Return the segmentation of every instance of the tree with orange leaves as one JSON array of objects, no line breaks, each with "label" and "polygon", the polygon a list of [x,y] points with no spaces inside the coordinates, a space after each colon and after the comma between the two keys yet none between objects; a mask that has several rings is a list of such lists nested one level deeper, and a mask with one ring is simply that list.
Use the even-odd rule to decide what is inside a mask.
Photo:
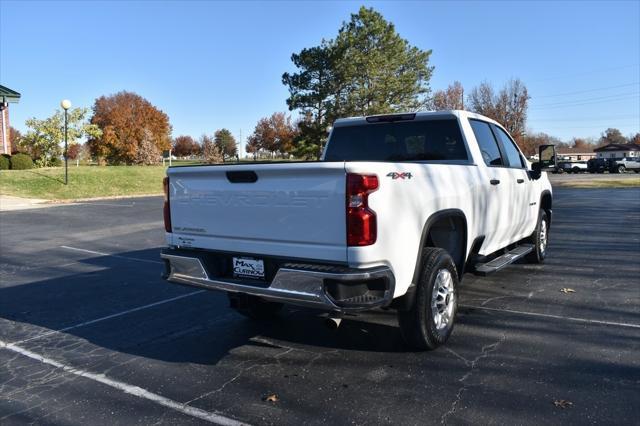
[{"label": "tree with orange leaves", "polygon": [[154,162],[155,154],[171,148],[171,128],[168,116],[141,96],[131,92],[122,91],[113,95],[99,97],[94,103],[91,123],[97,125],[102,131],[102,136],[88,139],[89,147],[93,156],[97,157],[100,162],[106,161],[112,164],[122,164],[149,163]]},{"label": "tree with orange leaves", "polygon": [[290,154],[294,149],[294,140],[297,134],[296,126],[292,123],[291,118],[282,112],[276,112],[269,117],[260,119],[257,124],[252,135],[249,136],[246,151],[255,157],[259,151],[265,151],[269,152],[273,155],[279,154],[283,156]]}]

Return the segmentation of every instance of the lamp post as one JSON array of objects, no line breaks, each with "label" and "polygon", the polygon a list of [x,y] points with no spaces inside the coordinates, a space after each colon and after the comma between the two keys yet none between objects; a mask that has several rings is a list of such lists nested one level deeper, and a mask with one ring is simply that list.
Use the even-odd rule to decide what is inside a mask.
[{"label": "lamp post", "polygon": [[64,150],[65,170],[65,175],[64,184],[67,185],[68,183],[68,152],[67,129],[67,124],[68,120],[67,113],[68,110],[71,106],[71,102],[66,99],[61,101],[60,105],[64,110],[64,138],[65,146]]}]

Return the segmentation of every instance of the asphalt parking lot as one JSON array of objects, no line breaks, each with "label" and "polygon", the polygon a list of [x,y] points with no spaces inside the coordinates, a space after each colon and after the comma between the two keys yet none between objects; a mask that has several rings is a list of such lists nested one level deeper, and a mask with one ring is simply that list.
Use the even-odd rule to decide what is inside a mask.
[{"label": "asphalt parking lot", "polygon": [[0,424],[187,424],[212,423],[289,424],[637,424],[640,411],[640,189],[556,189],[548,259],[546,265],[519,264],[486,278],[466,275],[460,290],[461,305],[457,326],[447,346],[433,352],[409,352],[403,347],[393,311],[379,311],[348,319],[337,332],[326,329],[313,311],[288,309],[279,321],[255,324],[228,309],[225,295],[169,285],[160,279],[159,249],[163,244],[161,197],[104,201],[0,214]]}]

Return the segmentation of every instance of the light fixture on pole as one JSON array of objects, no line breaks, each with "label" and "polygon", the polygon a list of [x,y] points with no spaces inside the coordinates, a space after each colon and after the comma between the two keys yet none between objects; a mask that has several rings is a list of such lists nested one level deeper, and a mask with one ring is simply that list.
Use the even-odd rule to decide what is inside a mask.
[{"label": "light fixture on pole", "polygon": [[66,99],[61,101],[60,105],[64,110],[64,138],[65,146],[64,150],[65,170],[65,175],[64,184],[67,185],[68,183],[68,152],[67,129],[67,124],[68,120],[67,113],[68,110],[71,106],[71,102]]}]

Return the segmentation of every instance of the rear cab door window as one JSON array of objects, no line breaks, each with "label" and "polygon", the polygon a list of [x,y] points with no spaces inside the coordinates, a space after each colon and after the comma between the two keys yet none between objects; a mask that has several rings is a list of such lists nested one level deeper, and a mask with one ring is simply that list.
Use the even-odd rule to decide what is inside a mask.
[{"label": "rear cab door window", "polygon": [[489,123],[483,121],[471,119],[469,121],[475,135],[483,160],[487,166],[503,166],[504,162],[497,142],[492,131]]},{"label": "rear cab door window", "polygon": [[523,159],[518,149],[513,141],[506,132],[496,125],[492,126],[497,138],[501,143],[507,158],[508,166],[511,168],[515,168],[524,169],[526,164]]}]

